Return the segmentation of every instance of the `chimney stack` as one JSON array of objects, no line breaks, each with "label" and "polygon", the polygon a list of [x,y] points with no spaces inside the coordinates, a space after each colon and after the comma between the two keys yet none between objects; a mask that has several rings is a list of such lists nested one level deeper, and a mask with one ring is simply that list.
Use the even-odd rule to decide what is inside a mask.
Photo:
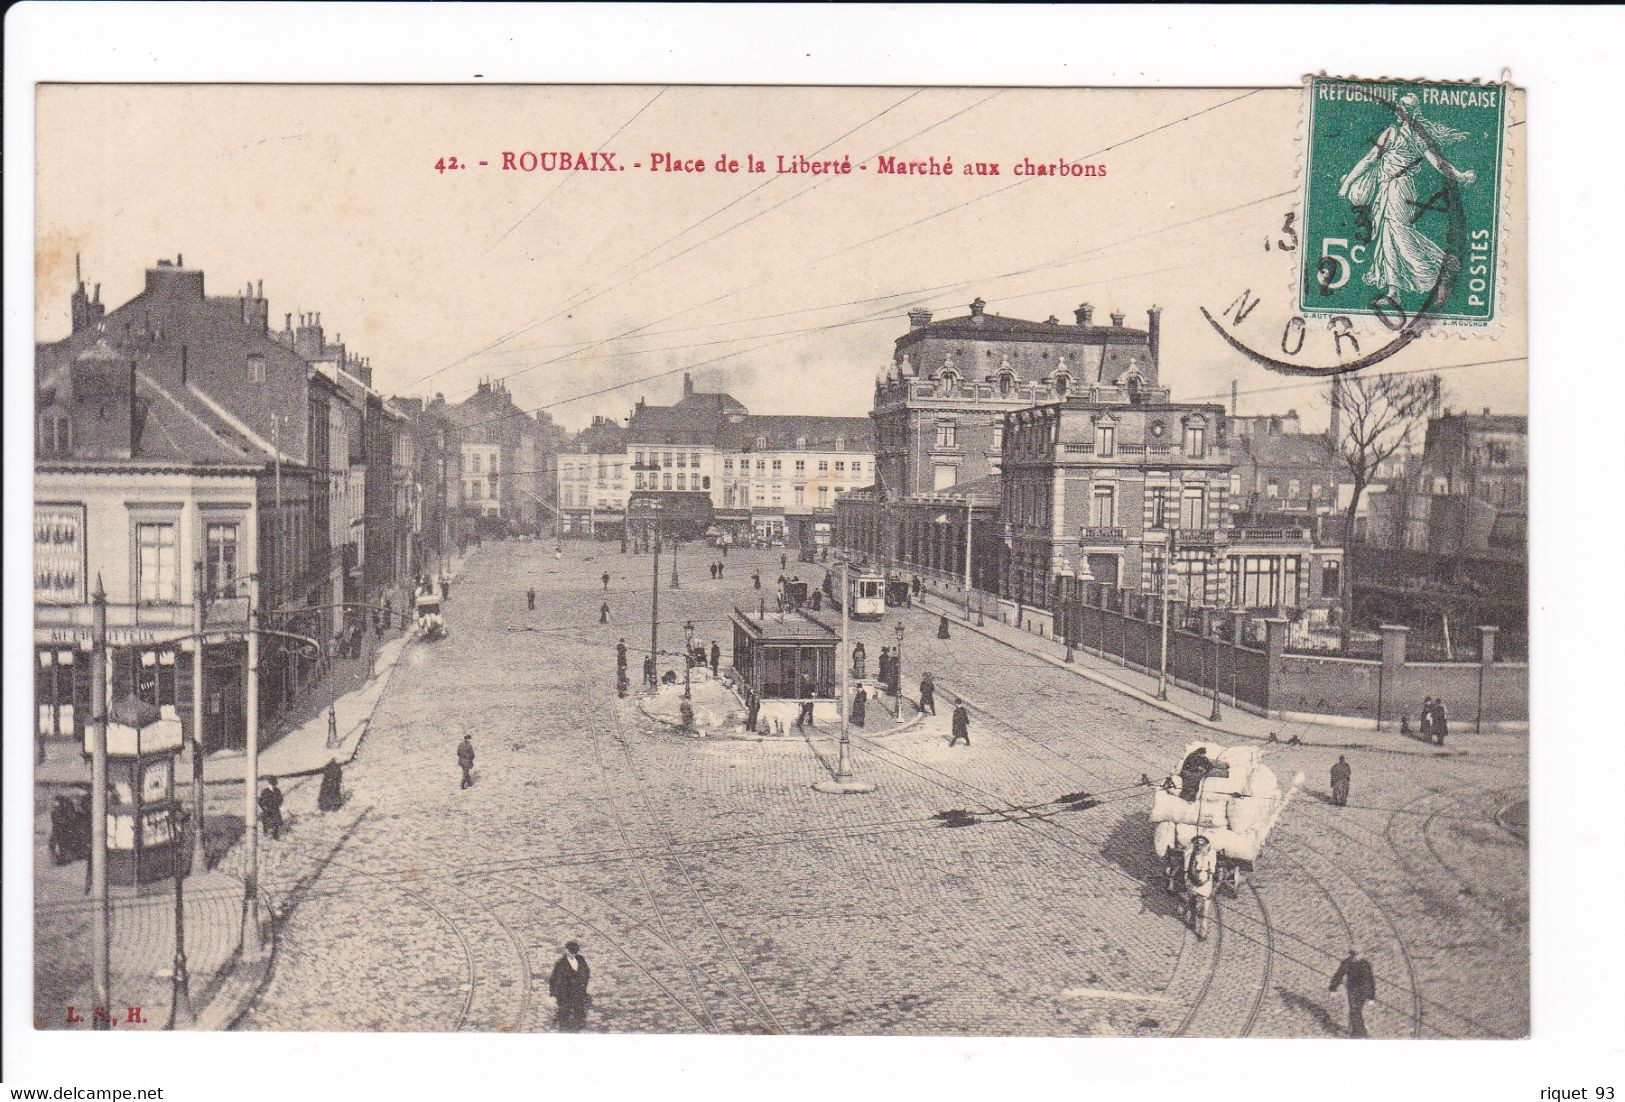
[{"label": "chimney stack", "polygon": [[1162,310],[1160,306],[1153,305],[1148,311],[1148,349],[1153,371],[1160,369],[1160,321]]},{"label": "chimney stack", "polygon": [[1122,328],[1127,315],[1120,311],[1113,311],[1110,316],[1114,327]]},{"label": "chimney stack", "polygon": [[683,395],[685,398],[693,395],[694,389],[691,375],[686,371],[683,376]]},{"label": "chimney stack", "polygon": [[1077,325],[1081,327],[1088,327],[1092,325],[1093,305],[1088,303],[1082,303],[1074,312]]},{"label": "chimney stack", "polygon": [[931,311],[921,308],[915,308],[910,310],[908,314],[911,330],[920,329],[930,324],[933,315]]}]

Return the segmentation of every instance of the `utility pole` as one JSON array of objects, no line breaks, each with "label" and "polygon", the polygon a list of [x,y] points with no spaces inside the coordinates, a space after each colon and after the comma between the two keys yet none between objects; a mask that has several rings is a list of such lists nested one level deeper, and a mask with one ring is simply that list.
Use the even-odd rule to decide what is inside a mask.
[{"label": "utility pole", "polygon": [[[1210,622],[1209,629],[1209,645],[1212,650],[1213,658],[1212,704],[1209,717],[1210,721],[1217,722],[1221,719],[1219,661],[1220,648],[1218,639],[1213,630],[1213,626]],[[1234,665],[1234,655],[1231,661]]]},{"label": "utility pole", "polygon": [[184,904],[184,869],[177,834],[181,814],[178,803],[171,803],[171,855],[174,899],[174,930],[175,950],[172,968],[172,1000],[170,1016],[165,1028],[170,1030],[195,1028],[196,1019],[190,996],[188,967],[185,949]]},{"label": "utility pole", "polygon": [[973,516],[971,497],[967,493],[966,498],[966,532],[964,569],[965,589],[965,603],[963,619],[968,622],[970,618],[970,602],[972,583],[972,538]]},{"label": "utility pole", "polygon": [[90,872],[93,904],[93,977],[95,1005],[91,1028],[106,1031],[110,1025],[110,929],[108,903],[107,812],[108,751],[107,744],[107,600],[100,573],[93,596],[92,703],[92,767]]},{"label": "utility pole", "polygon": [[679,588],[679,582],[676,553],[678,538],[674,533],[672,536],[671,561],[671,568],[670,587],[673,589]]},{"label": "utility pole", "polygon": [[818,782],[813,786],[816,791],[834,794],[861,794],[876,791],[875,782],[858,780],[853,777],[850,760],[850,736],[848,722],[847,696],[850,686],[849,617],[851,603],[849,597],[849,565],[844,559],[841,563],[841,644],[838,659],[841,668],[838,713],[840,717],[840,737],[836,769],[833,779]]},{"label": "utility pole", "polygon": [[249,605],[248,609],[246,715],[244,794],[244,873],[245,893],[241,932],[241,952],[244,960],[255,961],[260,960],[262,949],[258,889],[258,857],[259,823],[257,809],[259,718],[259,577],[256,573],[249,576]]},{"label": "utility pole", "polygon": [[193,867],[200,872],[207,872],[207,858],[204,830],[204,658],[206,607],[206,570],[204,562],[200,560],[195,563],[193,623],[192,682],[193,741],[192,780],[193,812]]},{"label": "utility pole", "polygon": [[1167,545],[1167,552],[1164,562],[1162,582],[1160,649],[1158,683],[1156,697],[1160,700],[1167,700],[1167,676],[1169,633],[1170,600],[1173,584],[1176,547],[1177,528],[1170,530]]},{"label": "utility pole", "polygon": [[659,629],[658,606],[658,598],[660,578],[659,558],[661,550],[661,541],[657,532],[654,536],[652,568],[650,657],[656,662],[657,683],[658,685],[658,633]]}]

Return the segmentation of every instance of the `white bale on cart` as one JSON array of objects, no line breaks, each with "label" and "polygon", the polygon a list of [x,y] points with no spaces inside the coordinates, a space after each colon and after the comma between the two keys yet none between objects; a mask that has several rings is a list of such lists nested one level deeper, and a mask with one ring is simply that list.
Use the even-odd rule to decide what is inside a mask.
[{"label": "white bale on cart", "polygon": [[[1182,760],[1199,747],[1208,749],[1210,759],[1221,767],[1203,781],[1197,800],[1190,802],[1179,797],[1179,778],[1173,774],[1154,792],[1151,813],[1154,849],[1160,858],[1172,847],[1187,848],[1198,834],[1205,835],[1221,856],[1250,863],[1257,860],[1267,836],[1292,793],[1282,794],[1276,774],[1263,763],[1261,749],[1245,745],[1223,749],[1205,743],[1190,743]],[[1294,778],[1294,789],[1303,782],[1300,774]]]}]

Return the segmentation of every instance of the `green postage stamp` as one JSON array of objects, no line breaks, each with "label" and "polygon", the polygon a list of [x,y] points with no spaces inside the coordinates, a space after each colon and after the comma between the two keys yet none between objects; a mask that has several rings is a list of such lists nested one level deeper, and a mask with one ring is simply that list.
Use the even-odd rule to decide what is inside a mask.
[{"label": "green postage stamp", "polygon": [[1303,218],[1305,244],[1298,279],[1300,312],[1311,316],[1374,315],[1394,330],[1435,324],[1463,327],[1487,326],[1496,319],[1501,243],[1501,198],[1508,85],[1354,80],[1311,77],[1307,85],[1307,134]]}]

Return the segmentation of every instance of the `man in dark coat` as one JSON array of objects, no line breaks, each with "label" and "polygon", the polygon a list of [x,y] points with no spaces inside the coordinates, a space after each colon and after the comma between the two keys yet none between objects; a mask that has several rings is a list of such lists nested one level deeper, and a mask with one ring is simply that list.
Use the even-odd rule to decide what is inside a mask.
[{"label": "man in dark coat", "polygon": [[853,646],[851,654],[851,661],[852,677],[856,680],[864,679],[866,672],[866,652],[861,642]]},{"label": "man in dark coat", "polygon": [[939,620],[939,624],[937,638],[940,640],[946,640],[950,639],[949,623],[946,615],[942,615]]},{"label": "man in dark coat", "polygon": [[1331,767],[1330,776],[1333,802],[1340,807],[1347,807],[1352,771],[1344,756],[1340,755],[1337,762]]},{"label": "man in dark coat", "polygon": [[719,643],[714,640],[709,651],[709,664],[713,677],[719,676],[721,652]]},{"label": "man in dark coat", "polygon": [[1180,766],[1181,790],[1180,795],[1182,799],[1193,802],[1197,799],[1202,781],[1214,771],[1214,763],[1207,755],[1205,747],[1198,747],[1189,754]]},{"label": "man in dark coat", "polygon": [[556,1000],[559,1031],[570,1032],[579,1031],[584,1025],[589,1002],[588,986],[590,978],[590,969],[585,959],[579,955],[579,943],[570,940],[564,947],[564,953],[555,964],[549,980],[549,994]]},{"label": "man in dark coat", "polygon": [[877,676],[884,686],[889,687],[891,680],[891,663],[892,659],[889,646],[883,646],[877,661]]},{"label": "man in dark coat", "polygon": [[627,667],[627,658],[628,652],[624,637],[619,640],[616,648],[617,660],[617,668],[618,672],[624,673]]},{"label": "man in dark coat", "polygon": [[606,570],[601,576],[604,591],[607,592],[610,580],[610,575]]},{"label": "man in dark coat", "polygon": [[760,591],[761,585],[761,580],[760,571],[758,570],[753,572],[752,578],[753,580],[753,588]]},{"label": "man in dark coat", "polygon": [[342,786],[342,771],[335,758],[330,760],[323,770],[321,784],[318,796],[318,809],[325,812],[338,810],[343,805]]},{"label": "man in dark coat", "polygon": [[391,597],[386,596],[383,603],[384,611],[383,615],[384,619],[384,628],[387,630],[391,629],[393,624],[393,609]]},{"label": "man in dark coat", "polygon": [[472,771],[475,759],[475,751],[469,734],[465,734],[463,741],[458,747],[457,756],[461,771],[461,781],[460,788],[465,789],[472,786]]},{"label": "man in dark coat", "polygon": [[284,799],[276,777],[272,775],[269,779],[269,787],[259,792],[258,803],[264,827],[273,839],[279,839],[282,826],[281,810]]},{"label": "man in dark coat", "polygon": [[920,709],[922,713],[936,714],[934,703],[934,677],[929,671],[923,675],[920,685]]},{"label": "man in dark coat", "polygon": [[1433,733],[1437,745],[1442,747],[1445,743],[1448,727],[1448,723],[1446,709],[1442,699],[1436,699],[1433,705]]},{"label": "man in dark coat", "polygon": [[[801,704],[794,726],[799,731],[805,726],[812,726],[814,722],[814,701],[806,698]],[[810,678],[806,674],[801,674],[798,680],[801,696],[810,698],[813,694],[813,686]]]},{"label": "man in dark coat", "polygon": [[441,596],[443,601],[449,600],[450,580],[442,578],[440,582]]},{"label": "man in dark coat", "polygon": [[1425,697],[1420,709],[1419,724],[1419,731],[1423,741],[1433,741],[1434,734],[1433,725],[1434,721],[1433,702],[1432,697]]},{"label": "man in dark coat", "polygon": [[969,732],[969,720],[968,711],[963,700],[956,702],[952,716],[952,737],[949,744],[950,748],[962,740],[968,746],[970,745]]},{"label": "man in dark coat", "polygon": [[535,610],[536,593],[534,587],[532,587],[527,590],[527,600],[529,610]]},{"label": "man in dark coat", "polygon": [[861,727],[865,726],[867,694],[864,688],[860,684],[853,698],[849,717],[852,724]]},{"label": "man in dark coat", "polygon": [[787,554],[781,552],[781,570],[787,569]]},{"label": "man in dark coat", "polygon": [[1352,948],[1348,956],[1341,962],[1332,979],[1328,991],[1335,991],[1346,982],[1346,988],[1349,1011],[1349,1033],[1351,1037],[1364,1038],[1369,1036],[1365,1023],[1363,1009],[1367,1002],[1374,1000],[1376,994],[1373,968],[1357,947]]},{"label": "man in dark coat", "polygon": [[656,662],[654,656],[651,654],[644,659],[643,672],[644,682],[647,687],[652,688],[656,686]]},{"label": "man in dark coat", "polygon": [[609,615],[609,607],[606,602],[601,604],[600,613],[600,623],[608,623]]}]

